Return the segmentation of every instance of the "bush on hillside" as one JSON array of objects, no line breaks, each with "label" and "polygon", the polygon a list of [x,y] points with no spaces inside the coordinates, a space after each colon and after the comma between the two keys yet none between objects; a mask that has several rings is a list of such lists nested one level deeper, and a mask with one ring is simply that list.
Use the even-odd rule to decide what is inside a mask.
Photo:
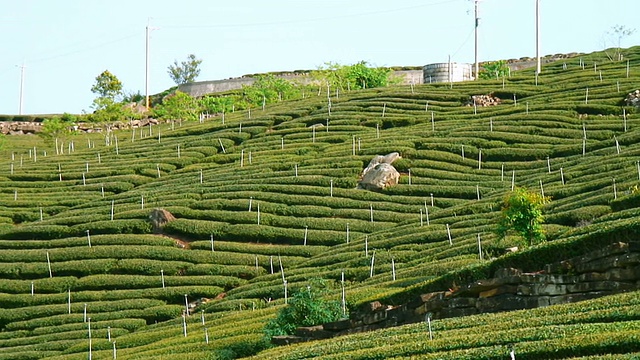
[{"label": "bush on hillside", "polygon": [[320,279],[316,279],[311,281],[307,287],[299,289],[291,299],[289,299],[288,306],[279,311],[276,318],[268,322],[264,329],[264,333],[269,339],[273,336],[282,335],[290,335],[294,333],[297,327],[318,325],[327,322],[336,321],[342,317],[342,310],[339,301],[327,301],[321,297],[326,291],[326,284],[324,280]]}]

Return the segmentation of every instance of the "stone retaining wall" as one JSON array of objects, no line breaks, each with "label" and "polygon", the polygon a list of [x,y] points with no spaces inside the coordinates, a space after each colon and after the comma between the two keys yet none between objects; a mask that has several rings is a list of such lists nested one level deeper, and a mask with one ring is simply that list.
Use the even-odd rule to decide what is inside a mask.
[{"label": "stone retaining wall", "polygon": [[600,250],[592,252],[583,256],[547,265],[541,271],[534,273],[524,273],[518,269],[499,269],[491,279],[480,280],[455,289],[424,294],[403,305],[395,306],[388,306],[376,301],[355,313],[348,319],[311,327],[298,328],[294,336],[281,336],[272,338],[272,342],[279,345],[320,339],[424,321],[429,316],[434,319],[534,308],[558,304],[575,302],[640,289],[640,243],[614,243]]}]

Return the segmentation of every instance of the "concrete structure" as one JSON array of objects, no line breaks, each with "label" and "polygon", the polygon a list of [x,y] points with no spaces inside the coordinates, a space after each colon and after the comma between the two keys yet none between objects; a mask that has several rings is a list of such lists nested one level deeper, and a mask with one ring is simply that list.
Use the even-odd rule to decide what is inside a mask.
[{"label": "concrete structure", "polygon": [[474,79],[471,64],[463,63],[457,63],[454,62],[450,63],[437,63],[425,65],[423,68],[423,80],[425,84],[434,83],[468,81]]}]

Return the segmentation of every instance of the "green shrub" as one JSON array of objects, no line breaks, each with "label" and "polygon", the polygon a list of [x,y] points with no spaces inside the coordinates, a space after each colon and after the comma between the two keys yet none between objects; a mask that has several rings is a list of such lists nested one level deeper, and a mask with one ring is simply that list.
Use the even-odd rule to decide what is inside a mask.
[{"label": "green shrub", "polygon": [[305,288],[299,289],[289,301],[287,306],[279,311],[276,318],[272,320],[265,326],[264,333],[269,338],[276,335],[289,335],[294,333],[296,328],[300,326],[311,326],[333,321],[340,319],[343,315],[340,303],[336,301],[332,301],[326,300],[321,297],[326,288],[326,283],[322,280],[314,280]]}]

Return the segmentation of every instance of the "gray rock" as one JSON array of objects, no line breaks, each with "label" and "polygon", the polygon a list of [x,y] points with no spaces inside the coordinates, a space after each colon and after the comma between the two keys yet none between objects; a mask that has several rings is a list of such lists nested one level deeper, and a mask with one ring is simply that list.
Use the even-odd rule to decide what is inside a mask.
[{"label": "gray rock", "polygon": [[362,172],[358,187],[360,189],[377,190],[381,190],[389,186],[395,185],[398,183],[400,176],[399,172],[391,165],[396,159],[400,158],[399,153],[393,152],[384,156],[379,155],[373,158],[367,167]]}]

